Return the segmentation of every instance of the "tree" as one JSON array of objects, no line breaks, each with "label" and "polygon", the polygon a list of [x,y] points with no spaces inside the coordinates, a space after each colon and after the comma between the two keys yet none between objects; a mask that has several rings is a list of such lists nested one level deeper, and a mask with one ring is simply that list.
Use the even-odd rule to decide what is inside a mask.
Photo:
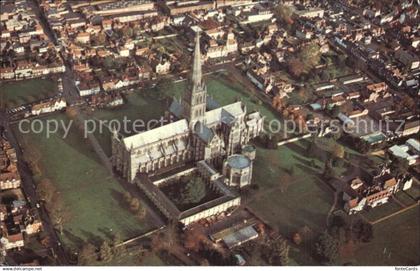
[{"label": "tree", "polygon": [[115,59],[113,57],[109,56],[105,58],[103,63],[105,67],[105,68],[110,69],[116,68],[115,67]]},{"label": "tree", "polygon": [[134,32],[133,28],[129,27],[124,27],[122,30],[123,35],[125,38],[129,38],[133,37],[134,33]]},{"label": "tree", "polygon": [[370,242],[373,238],[373,228],[371,224],[361,219],[358,219],[355,224],[351,227],[353,235],[355,239],[364,242]]},{"label": "tree", "polygon": [[40,198],[46,202],[51,202],[56,192],[57,192],[55,187],[52,182],[48,179],[44,179],[38,183],[37,186],[37,193],[40,197]]},{"label": "tree", "polygon": [[336,106],[334,106],[330,111],[331,116],[335,118],[338,117],[338,116],[341,112],[340,107]]},{"label": "tree", "polygon": [[397,176],[400,176],[406,174],[409,167],[408,161],[405,159],[397,157],[395,157],[391,163],[390,167],[392,172],[396,173]]},{"label": "tree", "polygon": [[140,202],[137,198],[133,197],[132,197],[129,203],[130,209],[133,212],[137,212],[137,211],[140,207]]},{"label": "tree", "polygon": [[169,221],[168,225],[166,226],[165,230],[164,230],[158,234],[154,240],[154,243],[159,246],[157,247],[164,248],[170,248],[181,244],[181,230],[179,222],[175,221]]},{"label": "tree", "polygon": [[193,177],[185,186],[182,190],[181,193],[178,194],[177,199],[178,202],[186,204],[199,203],[206,195],[206,185],[203,179],[197,176],[198,177]]},{"label": "tree", "polygon": [[173,90],[173,85],[172,81],[167,78],[161,78],[156,84],[154,89],[156,94],[157,94],[157,98],[162,100],[162,99],[173,96],[169,93]]},{"label": "tree", "polygon": [[127,191],[126,190],[123,194],[123,198],[124,202],[128,203],[129,202],[130,202],[132,197],[130,193]]},{"label": "tree", "polygon": [[112,244],[113,254],[116,256],[122,255],[125,250],[125,246],[120,244],[124,241],[119,233],[117,233],[113,236],[112,240]]},{"label": "tree", "polygon": [[332,166],[332,160],[329,156],[325,162],[323,174],[323,177],[327,179],[332,179],[330,178],[334,177],[334,170]]},{"label": "tree", "polygon": [[104,45],[106,41],[106,34],[102,32],[99,32],[97,37],[97,41],[99,45]]},{"label": "tree", "polygon": [[330,79],[330,74],[327,70],[323,70],[321,73],[321,77],[322,81],[329,81]]},{"label": "tree", "polygon": [[100,247],[99,254],[101,260],[104,261],[110,261],[113,257],[113,251],[110,245],[107,241],[104,241]]},{"label": "tree", "polygon": [[293,12],[292,12],[291,8],[285,5],[278,5],[275,11],[276,16],[285,22],[290,25],[293,24],[292,16]]},{"label": "tree", "polygon": [[290,246],[288,245],[286,240],[282,238],[278,238],[280,239],[276,241],[274,245],[274,249],[276,256],[274,259],[274,263],[277,263],[282,266],[287,266],[289,262],[289,252]]},{"label": "tree", "polygon": [[334,158],[344,159],[345,154],[345,150],[343,146],[339,144],[334,144],[332,151],[332,154]]},{"label": "tree", "polygon": [[233,266],[237,264],[237,262],[236,257],[235,257],[231,254],[230,254],[226,256],[217,250],[209,247],[201,248],[199,252],[199,254],[204,258],[213,266]]},{"label": "tree", "polygon": [[317,254],[323,262],[325,262],[329,264],[332,264],[336,262],[338,258],[339,254],[338,253],[339,244],[338,240],[333,237],[326,231],[320,235],[318,240],[316,244],[315,245],[315,249]]},{"label": "tree", "polygon": [[293,239],[292,237],[294,243],[297,245],[300,245],[302,241],[302,239],[301,235],[297,232],[293,235]]},{"label": "tree", "polygon": [[288,69],[290,74],[295,77],[298,78],[303,74],[305,70],[305,66],[303,62],[297,58],[291,58],[288,62]]},{"label": "tree", "polygon": [[281,96],[277,94],[273,99],[272,102],[273,109],[274,107],[278,112],[282,112],[283,110],[286,106],[286,104],[284,100]]},{"label": "tree", "polygon": [[304,71],[307,73],[317,65],[318,65],[321,59],[320,47],[317,43],[313,42],[311,42],[311,43],[303,47],[299,53],[298,57],[300,61],[304,63]]},{"label": "tree", "polygon": [[93,244],[89,243],[85,243],[82,248],[79,252],[78,257],[78,265],[84,265],[82,266],[88,265],[97,260],[96,248]]},{"label": "tree", "polygon": [[302,103],[305,103],[312,98],[313,93],[308,89],[302,88],[301,87],[298,91],[298,96]]},{"label": "tree", "polygon": [[280,265],[284,266],[288,265],[289,261],[289,251],[290,247],[285,239],[284,239],[280,237],[275,240],[263,244],[261,249],[263,258],[267,261],[268,264],[273,265]]}]

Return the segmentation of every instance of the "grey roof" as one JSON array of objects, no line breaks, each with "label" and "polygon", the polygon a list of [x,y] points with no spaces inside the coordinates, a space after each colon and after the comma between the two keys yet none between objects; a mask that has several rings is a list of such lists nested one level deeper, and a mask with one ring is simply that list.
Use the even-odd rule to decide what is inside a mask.
[{"label": "grey roof", "polygon": [[407,140],[406,143],[409,146],[413,148],[418,152],[420,152],[420,145],[419,141],[413,138],[411,138]]},{"label": "grey roof", "polygon": [[207,105],[207,110],[212,110],[216,109],[220,107],[220,104],[210,96],[207,96],[207,101],[206,99]]},{"label": "grey roof", "polygon": [[147,145],[153,143],[161,141],[174,137],[178,135],[185,134],[189,133],[189,129],[187,121],[184,119],[154,129],[129,137],[123,139],[124,145],[125,143],[126,148],[132,148],[130,147],[136,148]]},{"label": "grey roof", "polygon": [[258,237],[258,233],[252,226],[248,226],[233,233],[223,238],[224,243],[230,248],[243,244],[245,242],[249,241]]},{"label": "grey roof", "polygon": [[235,117],[227,111],[226,110],[222,108],[221,115],[221,121],[224,123],[229,125],[235,122]]},{"label": "grey roof", "polygon": [[242,102],[235,102],[237,103],[230,104],[223,107],[219,108],[209,111],[206,112],[205,117],[206,121],[206,125],[211,125],[213,124],[222,122],[224,116],[228,121],[232,117],[236,118],[245,113],[242,107]]},{"label": "grey roof", "polygon": [[215,135],[214,131],[206,126],[200,122],[197,122],[194,128],[194,131],[198,137],[207,143],[211,142]]},{"label": "grey roof", "polygon": [[227,161],[230,167],[237,169],[243,169],[249,167],[251,164],[251,160],[247,157],[243,155],[233,155],[228,158]]},{"label": "grey roof", "polygon": [[170,106],[169,110],[172,114],[178,118],[181,118],[183,113],[183,109],[181,103],[179,101],[175,100],[174,99]]}]

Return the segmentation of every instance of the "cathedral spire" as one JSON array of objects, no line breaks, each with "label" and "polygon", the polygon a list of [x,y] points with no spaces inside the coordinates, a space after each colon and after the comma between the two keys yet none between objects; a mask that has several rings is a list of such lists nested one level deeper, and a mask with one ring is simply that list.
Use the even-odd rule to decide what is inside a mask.
[{"label": "cathedral spire", "polygon": [[194,58],[193,62],[192,81],[194,87],[199,86],[201,86],[202,82],[202,62],[201,58],[200,39],[200,33],[198,30],[196,34],[195,47]]},{"label": "cathedral spire", "polygon": [[183,112],[184,116],[189,122],[192,128],[197,121],[204,121],[205,111],[206,113],[207,95],[207,90],[206,86],[203,81],[202,74],[202,63],[200,45],[200,34],[197,30],[196,36],[194,57],[193,58],[193,63],[191,79],[189,82],[190,85],[184,93],[183,100]]}]

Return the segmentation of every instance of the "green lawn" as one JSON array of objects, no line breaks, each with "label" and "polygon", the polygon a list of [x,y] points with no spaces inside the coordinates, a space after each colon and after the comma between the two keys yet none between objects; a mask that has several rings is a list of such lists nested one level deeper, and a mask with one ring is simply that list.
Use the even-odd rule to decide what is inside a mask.
[{"label": "green lawn", "polygon": [[364,211],[361,214],[370,221],[373,222],[388,215],[390,215],[402,209],[403,207],[399,205],[399,204],[392,200],[389,201],[389,202],[375,208]]},{"label": "green lawn", "polygon": [[103,263],[103,265],[112,266],[163,266],[167,265],[165,263],[156,253],[152,252],[148,252],[144,254],[140,253],[136,250],[137,251],[131,251],[126,253],[120,257],[115,258],[110,261],[105,263],[101,262],[97,262],[100,264]]},{"label": "green lawn", "polygon": [[355,249],[353,263],[357,265],[405,265],[416,265],[420,264],[419,252],[420,250],[420,229],[419,220],[420,206],[412,209],[374,225],[374,239],[369,243],[360,245]]},{"label": "green lawn", "polygon": [[55,80],[47,79],[30,79],[32,80],[27,80],[8,83],[0,83],[0,91],[4,98],[7,107],[11,108],[33,102],[38,100],[47,98],[55,95],[57,91],[57,83]]},{"label": "green lawn", "polygon": [[[253,182],[259,185],[259,191],[255,193],[249,204],[250,208],[256,211],[265,220],[272,226],[279,229],[281,233],[289,236],[303,226],[307,226],[316,231],[322,231],[325,227],[327,214],[333,203],[333,192],[320,180],[321,166],[321,162],[315,161],[316,168],[311,166],[309,160],[296,149],[300,148],[296,143],[281,147],[277,150],[268,150],[260,148],[257,149],[257,158],[255,162],[254,171]],[[283,177],[287,174],[291,174],[292,179],[286,184]]]},{"label": "green lawn", "polygon": [[106,153],[109,157],[111,154],[111,135],[108,124],[115,120],[121,123],[126,119],[131,122],[127,122],[129,129],[128,133],[122,133],[126,136],[133,134],[133,122],[137,120],[141,120],[145,123],[152,119],[159,119],[164,116],[165,108],[163,101],[159,101],[142,93],[136,93],[129,94],[126,98],[126,102],[123,106],[113,109],[101,109],[86,115],[93,120],[98,120],[96,125],[100,126],[100,121],[104,121],[102,127],[103,128],[102,132],[98,129],[95,135]]},{"label": "green lawn", "polygon": [[[55,184],[63,199],[69,219],[64,224],[63,241],[70,246],[79,245],[84,241],[98,241],[110,237],[116,232],[120,233],[123,238],[127,238],[135,236],[146,231],[150,226],[147,222],[147,217],[143,222],[136,218],[125,207],[120,204],[120,199],[124,189],[117,181],[111,178],[109,173],[98,160],[95,153],[89,146],[88,142],[84,140],[82,135],[74,124],[67,138],[63,139],[63,130],[47,139],[45,134],[19,134],[15,128],[26,156],[30,162],[36,165],[34,172],[36,181],[41,182],[47,178]],[[57,114],[42,120],[57,120],[68,124],[69,120],[65,114]]]}]

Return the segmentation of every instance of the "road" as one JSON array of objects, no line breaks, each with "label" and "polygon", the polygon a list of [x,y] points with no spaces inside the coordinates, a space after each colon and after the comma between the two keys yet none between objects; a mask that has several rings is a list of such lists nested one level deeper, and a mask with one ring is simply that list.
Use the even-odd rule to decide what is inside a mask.
[{"label": "road", "polygon": [[[15,149],[17,157],[18,162],[17,166],[22,179],[21,186],[24,193],[29,201],[32,208],[36,208],[36,204],[40,201],[37,195],[35,183],[30,169],[26,162],[25,162],[22,150],[10,126],[8,116],[5,112],[0,113],[0,126],[4,127],[6,136],[12,147]],[[38,210],[42,221],[44,232],[46,232],[51,239],[52,247],[57,257],[56,258],[58,264],[64,265],[68,265],[69,262],[66,254],[62,246],[57,233],[54,228],[48,213],[42,203],[41,206]]]}]

